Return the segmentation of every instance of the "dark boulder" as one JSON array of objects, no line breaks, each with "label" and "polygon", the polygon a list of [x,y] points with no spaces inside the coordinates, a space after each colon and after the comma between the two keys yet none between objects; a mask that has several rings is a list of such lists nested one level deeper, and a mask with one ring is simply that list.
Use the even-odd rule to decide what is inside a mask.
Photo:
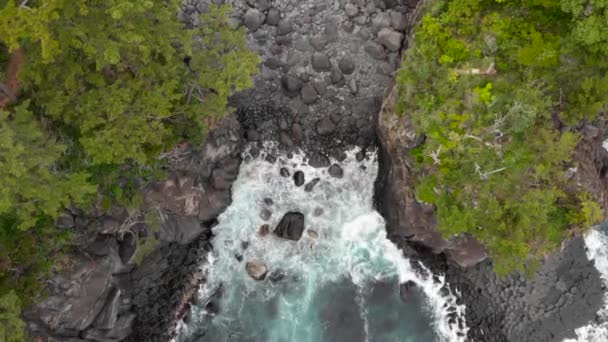
[{"label": "dark boulder", "polygon": [[257,234],[262,237],[263,237],[269,234],[270,232],[270,226],[267,224],[265,224],[259,227]]},{"label": "dark boulder", "polygon": [[344,172],[341,166],[337,164],[334,164],[330,166],[328,171],[330,175],[331,176],[337,178],[342,178],[344,174]]},{"label": "dark boulder", "polygon": [[264,264],[260,262],[253,261],[251,262],[247,262],[246,265],[246,270],[249,275],[254,279],[260,281],[265,279],[268,272],[267,268]]},{"label": "dark boulder", "polygon": [[290,175],[290,173],[288,169],[284,167],[283,166],[280,170],[280,175],[283,177],[289,177]]},{"label": "dark boulder", "polygon": [[305,190],[307,192],[311,192],[318,183],[319,183],[320,179],[321,178],[315,178],[312,180],[307,184],[306,183]]},{"label": "dark boulder", "polygon": [[301,171],[296,171],[294,174],[293,178],[294,182],[297,187],[302,186],[305,182],[305,176],[303,172]]},{"label": "dark boulder", "polygon": [[274,230],[274,234],[282,238],[297,241],[300,239],[304,230],[304,215],[299,212],[287,212],[283,217],[277,226]]},{"label": "dark boulder", "polygon": [[417,285],[414,281],[410,280],[406,282],[401,284],[400,285],[400,297],[402,301],[407,302],[408,302],[413,295],[414,295],[414,291],[416,291]]}]

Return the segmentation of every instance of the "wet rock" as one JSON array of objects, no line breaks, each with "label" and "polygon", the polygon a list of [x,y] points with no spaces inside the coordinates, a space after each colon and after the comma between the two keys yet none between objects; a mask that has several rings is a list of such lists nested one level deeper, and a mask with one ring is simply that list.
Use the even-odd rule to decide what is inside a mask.
[{"label": "wet rock", "polygon": [[205,313],[209,314],[207,315],[215,316],[220,313],[220,308],[218,304],[212,301],[205,306]]},{"label": "wet rock", "polygon": [[320,180],[320,178],[314,178],[314,179],[310,181],[310,182],[306,184],[305,189],[306,192],[311,192],[318,183]]},{"label": "wet rock", "polygon": [[296,97],[299,93],[302,87],[302,81],[297,77],[293,75],[289,74],[282,76],[281,81],[282,89],[286,95],[292,97]]},{"label": "wet rock", "polygon": [[401,46],[404,36],[403,34],[388,28],[383,28],[378,34],[378,41],[383,45],[390,51],[396,52],[400,50]]},{"label": "wet rock", "polygon": [[296,171],[293,176],[294,183],[297,187],[302,186],[305,182],[305,177],[304,172],[300,171]]},{"label": "wet rock", "polygon": [[336,68],[332,68],[331,73],[331,81],[334,85],[335,84],[339,83],[344,80],[344,77],[340,70]]},{"label": "wet rock", "polygon": [[110,235],[116,233],[120,228],[120,222],[118,222],[115,218],[111,217],[103,217],[102,220],[101,228],[100,233],[102,234],[106,234]]},{"label": "wet rock", "polygon": [[344,172],[341,166],[337,164],[333,164],[329,167],[328,172],[330,175],[331,176],[337,178],[342,178],[344,174]]},{"label": "wet rock", "polygon": [[317,122],[316,127],[317,133],[324,136],[329,135],[334,132],[337,127],[331,120],[330,118],[326,117]]},{"label": "wet rock", "polygon": [[259,141],[260,140],[260,136],[258,132],[255,129],[251,128],[246,131],[245,136],[246,139],[251,142]]},{"label": "wet rock", "polygon": [[318,52],[314,52],[311,59],[312,66],[315,71],[320,72],[330,71],[331,69],[331,63],[329,58],[326,54]]},{"label": "wet rock", "polygon": [[338,62],[338,65],[342,73],[346,75],[349,75],[353,73],[355,69],[355,65],[352,59],[347,57],[343,57],[345,58],[341,58]]},{"label": "wet rock", "polygon": [[274,204],[274,201],[270,198],[264,198],[263,201],[265,205],[270,206]]},{"label": "wet rock", "polygon": [[269,210],[265,208],[260,211],[260,218],[265,221],[268,221],[272,215],[272,212]]},{"label": "wet rock", "polygon": [[300,239],[304,230],[304,215],[299,212],[287,212],[283,217],[277,226],[274,230],[273,233],[279,237],[290,240],[297,241]]},{"label": "wet rock", "polygon": [[372,26],[374,30],[374,32],[376,32],[384,28],[390,27],[391,25],[391,19],[389,14],[385,12],[380,12],[375,15],[372,21]]},{"label": "wet rock", "polygon": [[244,18],[244,25],[251,31],[255,31],[263,24],[265,19],[265,15],[257,9],[252,8],[246,11]]},{"label": "wet rock", "polygon": [[309,160],[309,165],[315,168],[321,168],[330,166],[330,161],[328,157],[324,154],[320,152],[314,152],[311,156]]},{"label": "wet rock", "polygon": [[267,236],[270,232],[270,226],[267,224],[263,224],[258,230],[257,234],[262,237]]},{"label": "wet rock", "polygon": [[284,272],[280,270],[275,270],[277,271],[273,271],[268,275],[268,279],[272,282],[275,283],[280,281],[284,279],[286,276],[285,272]]},{"label": "wet rock", "polygon": [[388,57],[385,50],[382,45],[379,44],[375,42],[368,42],[364,47],[364,51],[366,52],[372,57],[377,60],[386,60]]},{"label": "wet rock", "polygon": [[358,15],[359,11],[358,7],[350,3],[349,3],[345,5],[345,12],[347,16],[351,18],[354,17]]},{"label": "wet rock", "polygon": [[117,288],[113,288],[107,298],[106,303],[104,307],[95,320],[94,324],[95,328],[101,329],[105,329],[110,330],[114,328],[116,324],[118,316],[120,302],[121,290]]},{"label": "wet rock", "polygon": [[413,291],[415,291],[417,287],[417,284],[413,281],[410,280],[402,284],[400,284],[400,297],[404,302],[408,302],[414,294]]},{"label": "wet rock", "polygon": [[254,279],[258,281],[261,281],[265,279],[268,271],[266,266],[262,263],[258,261],[250,261],[246,263],[246,270],[249,275]]},{"label": "wet rock", "polygon": [[249,244],[249,241],[241,241],[241,249],[243,250],[247,250],[249,246],[250,242]]},{"label": "wet rock", "polygon": [[289,177],[290,175],[290,173],[288,169],[284,167],[283,166],[280,170],[280,175],[283,177]]},{"label": "wet rock", "polygon": [[275,26],[279,24],[281,16],[279,11],[275,8],[270,8],[266,16],[266,24],[268,25]]},{"label": "wet rock", "polygon": [[315,208],[313,212],[313,216],[317,217],[321,216],[324,212],[323,208],[318,207],[316,208]]},{"label": "wet rock", "polygon": [[306,232],[309,237],[313,239],[317,239],[319,235],[318,235],[317,231],[316,231],[312,229],[307,229],[307,231]]},{"label": "wet rock", "polygon": [[304,103],[309,105],[314,103],[317,101],[318,95],[316,91],[313,86],[307,85],[302,88],[301,97],[302,95],[302,100]]}]

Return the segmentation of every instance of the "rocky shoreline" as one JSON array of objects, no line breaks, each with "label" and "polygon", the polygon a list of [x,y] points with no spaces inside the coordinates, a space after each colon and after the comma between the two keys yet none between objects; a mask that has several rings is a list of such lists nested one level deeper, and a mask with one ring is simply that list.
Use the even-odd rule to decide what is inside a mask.
[{"label": "rocky shoreline", "polygon": [[[121,228],[131,216],[123,211],[99,214],[69,213],[68,226],[89,231],[90,239],[82,242],[83,251],[71,272],[53,278],[49,285],[51,296],[25,314],[30,334],[42,341],[167,341],[174,336],[177,321],[186,314],[203,277],[199,269],[211,249],[211,230],[218,216],[231,202],[230,188],[237,175],[245,143],[262,145],[263,141],[278,141],[277,153],[289,153],[299,148],[307,153],[309,164],[316,167],[330,167],[329,156],[341,161],[347,148],[378,149],[380,173],[376,186],[375,206],[386,219],[389,237],[412,260],[420,260],[434,272],[445,275],[452,289],[467,307],[466,316],[470,341],[557,341],[572,336],[573,330],[593,319],[602,302],[604,289],[597,271],[587,259],[583,240],[577,237],[565,244],[561,252],[549,258],[534,280],[517,275],[497,280],[482,248],[467,238],[446,242],[434,231],[432,210],[416,202],[406,186],[408,181],[403,159],[407,150],[419,142],[402,119],[382,122],[390,113],[390,91],[385,93],[398,67],[400,52],[417,12],[417,1],[377,0],[228,0],[235,8],[235,19],[248,30],[248,45],[262,57],[261,70],[252,89],[235,96],[232,103],[237,115],[225,119],[202,147],[182,146],[171,154],[170,179],[147,187],[144,193],[145,208],[157,210],[162,218],[157,234],[160,245],[137,267],[132,260],[138,247]],[[193,26],[209,4],[224,1],[186,0],[182,18]],[[142,224],[132,229],[140,238],[154,234],[152,228]],[[389,125],[391,137],[402,137],[389,142],[381,130]],[[402,146],[390,153],[391,143]],[[267,162],[274,162],[271,152]]]}]

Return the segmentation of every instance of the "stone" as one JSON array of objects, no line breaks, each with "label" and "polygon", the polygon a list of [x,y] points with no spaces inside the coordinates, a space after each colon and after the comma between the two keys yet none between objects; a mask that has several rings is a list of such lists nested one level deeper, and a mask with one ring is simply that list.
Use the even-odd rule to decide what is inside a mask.
[{"label": "stone", "polygon": [[305,177],[304,172],[300,171],[296,171],[293,177],[294,183],[297,187],[302,186],[305,182]]},{"label": "stone", "polygon": [[317,52],[315,52],[312,56],[311,61],[313,69],[318,72],[330,71],[331,69],[331,63],[329,58],[326,54]]},{"label": "stone", "polygon": [[277,226],[274,230],[273,233],[279,237],[290,240],[297,241],[301,238],[304,230],[304,215],[299,212],[287,212],[283,217]]},{"label": "stone", "polygon": [[345,32],[350,33],[352,33],[354,30],[355,25],[354,24],[352,21],[346,21],[342,24],[342,28]]},{"label": "stone", "polygon": [[306,232],[309,237],[313,239],[317,239],[319,235],[315,230],[311,229],[307,229]]},{"label": "stone", "polygon": [[312,86],[308,85],[307,85],[303,87],[301,92],[302,100],[304,103],[309,105],[314,103],[317,101],[318,95],[316,90]]},{"label": "stone", "polygon": [[317,207],[313,210],[313,216],[318,217],[322,215],[323,215],[324,211],[323,208]]},{"label": "stone", "polygon": [[251,31],[255,31],[263,24],[265,19],[265,15],[257,9],[253,8],[250,8],[245,14],[243,21],[244,21],[244,25]]},{"label": "stone", "polygon": [[341,166],[337,164],[333,164],[329,167],[328,172],[330,175],[331,176],[335,178],[342,178],[344,174],[344,172]]},{"label": "stone", "polygon": [[269,210],[265,208],[260,211],[260,215],[259,215],[262,220],[267,221],[269,220],[272,215],[272,212]]},{"label": "stone", "polygon": [[273,57],[266,59],[262,64],[272,70],[274,70],[279,69],[282,65],[282,63],[277,59]]},{"label": "stone", "polygon": [[326,155],[318,151],[313,153],[312,154],[308,162],[310,166],[314,167],[315,168],[320,168],[329,167],[330,165],[330,161],[328,157]]},{"label": "stone", "polygon": [[332,68],[331,73],[331,82],[334,84],[336,84],[344,80],[344,77],[340,70],[337,68]]},{"label": "stone", "polygon": [[305,185],[305,191],[307,192],[311,192],[314,188],[319,182],[320,180],[320,178],[315,178]]},{"label": "stone", "polygon": [[313,36],[310,40],[310,44],[315,50],[319,52],[324,50],[328,43],[328,40],[326,36],[321,34],[320,34]]},{"label": "stone", "polygon": [[349,75],[353,73],[355,69],[355,65],[352,59],[347,57],[343,57],[345,58],[341,58],[338,62],[338,65],[342,73],[346,75]]},{"label": "stone", "polygon": [[56,220],[55,225],[59,228],[63,229],[67,229],[75,227],[75,221],[74,217],[70,212],[66,211]]},{"label": "stone", "polygon": [[294,143],[290,136],[285,132],[283,131],[281,131],[279,135],[279,142],[283,145],[290,147],[294,146]]},{"label": "stone", "polygon": [[410,280],[406,282],[401,284],[400,285],[400,292],[399,290],[400,297],[402,301],[407,303],[414,294],[415,289],[417,288],[417,284],[413,281]]},{"label": "stone", "polygon": [[299,78],[295,76],[290,74],[285,74],[281,79],[281,84],[285,94],[290,97],[296,97],[299,93],[302,87],[302,82]]},{"label": "stone", "polygon": [[171,214],[166,214],[161,222],[160,229],[158,232],[158,239],[165,242],[176,242],[182,245],[187,245],[193,241],[202,233],[205,228],[201,225],[201,221],[197,217],[191,216],[186,216]]},{"label": "stone", "polygon": [[383,28],[378,34],[378,41],[383,45],[390,51],[396,52],[400,50],[404,36],[403,34],[396,31],[392,29],[387,28]]},{"label": "stone", "polygon": [[100,233],[102,234],[106,234],[110,235],[116,233],[120,228],[121,224],[115,219],[111,217],[103,217],[101,220],[101,228]]},{"label": "stone", "polygon": [[336,124],[333,123],[330,118],[326,117],[317,122],[316,127],[317,133],[323,136],[325,136],[329,135],[335,131],[337,127]]},{"label": "stone", "polygon": [[377,60],[385,60],[389,57],[388,56],[383,46],[375,42],[367,42],[364,47],[364,51],[368,53],[371,57]]},{"label": "stone", "polygon": [[138,240],[134,233],[129,232],[125,233],[121,240],[118,243],[119,249],[118,254],[123,264],[129,264],[132,260],[137,250],[138,244]]},{"label": "stone", "polygon": [[345,5],[345,12],[347,16],[351,18],[354,17],[358,15],[359,11],[358,7],[350,3],[349,3]]},{"label": "stone", "polygon": [[374,30],[374,32],[376,32],[384,28],[387,28],[391,26],[391,19],[389,14],[385,12],[381,12],[376,14],[372,20],[372,26]]},{"label": "stone", "polygon": [[389,14],[390,17],[390,21],[392,28],[398,31],[404,31],[406,27],[407,23],[405,16],[398,12],[394,11],[390,11]]},{"label": "stone", "polygon": [[258,230],[257,234],[262,237],[267,236],[270,232],[270,226],[267,224],[263,224]]},{"label": "stone", "polygon": [[251,128],[247,130],[245,134],[245,139],[246,137],[247,141],[253,142],[258,141],[260,140],[260,136],[258,132],[255,129]]},{"label": "stone", "polygon": [[246,270],[249,275],[254,279],[258,281],[260,281],[264,280],[268,272],[268,270],[266,266],[261,262],[257,261],[248,261],[246,264]]},{"label": "stone", "polygon": [[292,125],[291,130],[291,135],[294,142],[298,144],[302,143],[304,136],[304,134],[302,126],[299,124],[296,123]]},{"label": "stone", "polygon": [[[289,36],[285,35],[283,36],[277,36],[275,40],[275,42],[279,45],[284,45],[284,46],[292,44],[291,43],[291,39]],[[290,65],[293,65],[292,62],[288,61],[289,66]]]},{"label": "stone", "polygon": [[272,282],[275,283],[280,281],[284,279],[286,275],[285,272],[284,272],[280,270],[276,270],[278,271],[273,271],[268,275],[268,279]]},{"label": "stone", "polygon": [[107,298],[106,303],[104,307],[95,320],[94,324],[93,324],[95,328],[102,329],[110,330],[114,328],[116,324],[118,316],[119,306],[120,302],[121,290],[117,288],[113,288]]},{"label": "stone", "polygon": [[280,170],[280,175],[285,178],[290,176],[290,173],[288,169],[284,167],[283,166]]},{"label": "stone", "polygon": [[264,198],[263,201],[265,205],[270,206],[274,204],[274,201],[270,198]]},{"label": "stone", "polygon": [[280,12],[275,8],[270,8],[266,16],[266,24],[268,25],[275,26],[279,24],[281,17]]},{"label": "stone", "polygon": [[351,78],[348,83],[348,84],[350,91],[353,95],[358,93],[358,84],[356,79],[355,78]]},{"label": "stone", "polygon": [[252,6],[253,6],[261,11],[265,11],[269,9],[271,7],[270,0],[247,0],[248,4]]},{"label": "stone", "polygon": [[281,20],[278,25],[277,30],[277,34],[280,35],[285,35],[290,33],[294,30],[293,26],[291,22],[286,20]]}]

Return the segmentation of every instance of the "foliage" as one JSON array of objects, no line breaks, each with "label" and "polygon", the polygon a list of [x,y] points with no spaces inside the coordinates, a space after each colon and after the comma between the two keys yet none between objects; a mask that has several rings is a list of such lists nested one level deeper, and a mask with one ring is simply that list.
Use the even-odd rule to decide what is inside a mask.
[{"label": "foliage", "polygon": [[21,310],[21,306],[19,298],[14,291],[11,291],[0,295],[0,341],[11,342],[21,342],[26,340],[24,331],[25,325],[20,319],[19,317]]},{"label": "foliage", "polygon": [[[598,222],[603,215],[598,204],[582,190],[567,191],[565,170],[576,165],[570,160],[579,137],[574,129],[559,130],[554,119],[573,126],[582,121],[593,120],[604,111],[608,98],[608,60],[605,53],[608,43],[592,37],[608,37],[606,28],[583,23],[590,16],[581,16],[580,8],[565,0],[520,0],[514,1],[454,0],[436,2],[416,28],[413,47],[406,52],[398,78],[400,93],[399,112],[410,116],[421,134],[426,136],[425,143],[412,151],[420,178],[416,190],[418,199],[437,206],[438,229],[447,237],[464,233],[475,235],[489,250],[497,273],[506,274],[516,270],[532,270],[546,254],[558,247],[570,228],[587,227]],[[603,6],[593,6],[593,14],[604,15]]]},{"label": "foliage", "polygon": [[177,19],[182,0],[110,0],[104,1],[32,0],[28,1],[0,0],[0,65],[4,66],[8,52],[20,48],[25,52],[25,62],[19,76],[21,88],[18,101],[0,114],[0,217],[0,290],[14,288],[21,299],[33,299],[39,294],[41,281],[67,246],[68,236],[52,227],[55,218],[67,207],[88,207],[97,199],[107,207],[118,203],[134,210],[140,203],[139,191],[145,183],[162,175],[159,154],[185,139],[196,143],[204,139],[209,122],[228,113],[227,99],[234,92],[252,85],[252,75],[257,71],[258,57],[246,49],[244,29],[235,27],[228,21],[230,6],[211,6],[207,14],[201,15],[201,27],[188,29]]}]

